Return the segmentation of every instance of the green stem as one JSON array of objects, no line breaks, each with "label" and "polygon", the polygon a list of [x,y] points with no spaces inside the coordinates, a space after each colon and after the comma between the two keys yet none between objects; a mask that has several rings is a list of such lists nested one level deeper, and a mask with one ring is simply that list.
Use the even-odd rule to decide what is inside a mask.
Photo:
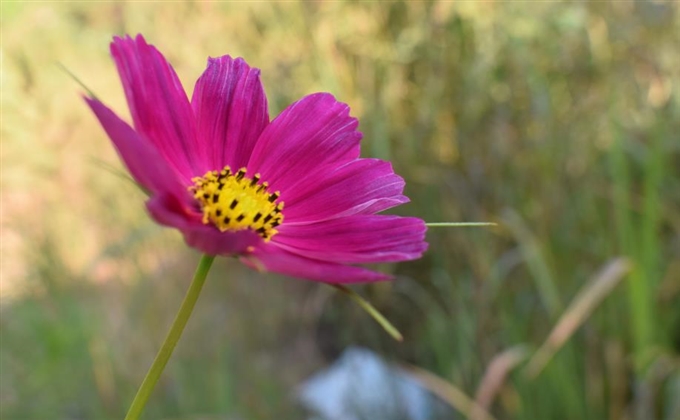
[{"label": "green stem", "polygon": [[64,65],[58,61],[57,66],[59,67],[78,84],[85,90],[92,99],[99,100],[92,90],[91,90],[72,72]]},{"label": "green stem", "polygon": [[429,227],[474,227],[493,226],[497,226],[497,223],[489,222],[429,222],[424,224]]},{"label": "green stem", "polygon": [[403,336],[380,312],[367,301],[354,291],[341,284],[328,284],[331,286],[347,295],[353,300],[375,320],[391,337],[400,342],[403,341]]},{"label": "green stem", "polygon": [[213,256],[204,255],[201,259],[195,273],[194,277],[168,334],[140,387],[126,415],[125,420],[135,420],[139,418],[174,349],[183,331],[196,303],[211,266],[215,257]]}]

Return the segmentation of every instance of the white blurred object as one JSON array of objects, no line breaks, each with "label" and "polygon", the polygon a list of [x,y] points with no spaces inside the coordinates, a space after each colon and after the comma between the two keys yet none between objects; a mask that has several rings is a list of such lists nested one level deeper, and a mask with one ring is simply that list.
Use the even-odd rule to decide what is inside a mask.
[{"label": "white blurred object", "polygon": [[457,418],[452,410],[428,391],[414,378],[407,373],[391,366],[374,353],[366,349],[358,348],[349,348],[343,354],[331,367],[315,375],[303,383],[299,391],[299,398],[303,406],[315,414],[308,420],[451,420]]}]

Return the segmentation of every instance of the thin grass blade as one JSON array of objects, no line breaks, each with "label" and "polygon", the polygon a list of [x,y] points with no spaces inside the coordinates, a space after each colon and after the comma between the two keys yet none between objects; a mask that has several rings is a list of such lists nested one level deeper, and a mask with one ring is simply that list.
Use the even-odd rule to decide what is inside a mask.
[{"label": "thin grass blade", "polygon": [[631,262],[625,258],[617,258],[609,263],[589,282],[581,289],[557,322],[547,339],[532,357],[527,365],[525,372],[532,379],[538,376],[554,355],[585,321],[604,298],[608,296],[632,268]]}]

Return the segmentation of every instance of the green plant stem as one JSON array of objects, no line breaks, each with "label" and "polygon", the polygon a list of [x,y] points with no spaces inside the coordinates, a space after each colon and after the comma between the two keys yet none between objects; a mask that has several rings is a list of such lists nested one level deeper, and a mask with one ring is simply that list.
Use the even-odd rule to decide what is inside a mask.
[{"label": "green plant stem", "polygon": [[181,335],[192,312],[194,307],[215,257],[213,256],[204,255],[201,259],[194,275],[194,277],[168,334],[140,387],[126,415],[125,420],[135,420],[139,418],[175,347]]},{"label": "green plant stem", "polygon": [[328,284],[331,286],[350,297],[353,300],[375,320],[391,337],[400,342],[403,341],[403,335],[374,307],[366,300],[354,291],[341,284]]},{"label": "green plant stem", "polygon": [[78,84],[85,90],[92,99],[99,100],[97,96],[72,72],[64,65],[58,61],[57,65],[63,71]]},{"label": "green plant stem", "polygon": [[428,227],[474,227],[493,226],[497,226],[497,223],[489,222],[429,222],[424,224]]}]

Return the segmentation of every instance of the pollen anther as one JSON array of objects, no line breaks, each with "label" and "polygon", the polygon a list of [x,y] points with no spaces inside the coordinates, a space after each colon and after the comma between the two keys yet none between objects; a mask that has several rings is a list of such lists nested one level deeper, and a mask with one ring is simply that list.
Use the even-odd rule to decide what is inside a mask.
[{"label": "pollen anther", "polygon": [[214,224],[220,231],[236,231],[248,229],[255,231],[268,242],[277,232],[276,227],[282,223],[284,217],[282,211],[284,202],[276,202],[280,197],[280,192],[271,193],[267,192],[269,184],[265,182],[260,183],[261,175],[256,173],[251,179],[247,175],[247,168],[242,168],[233,174],[231,167],[227,166],[220,171],[209,171],[204,176],[192,178],[194,184],[188,188],[199,203],[203,214],[203,224]]}]

